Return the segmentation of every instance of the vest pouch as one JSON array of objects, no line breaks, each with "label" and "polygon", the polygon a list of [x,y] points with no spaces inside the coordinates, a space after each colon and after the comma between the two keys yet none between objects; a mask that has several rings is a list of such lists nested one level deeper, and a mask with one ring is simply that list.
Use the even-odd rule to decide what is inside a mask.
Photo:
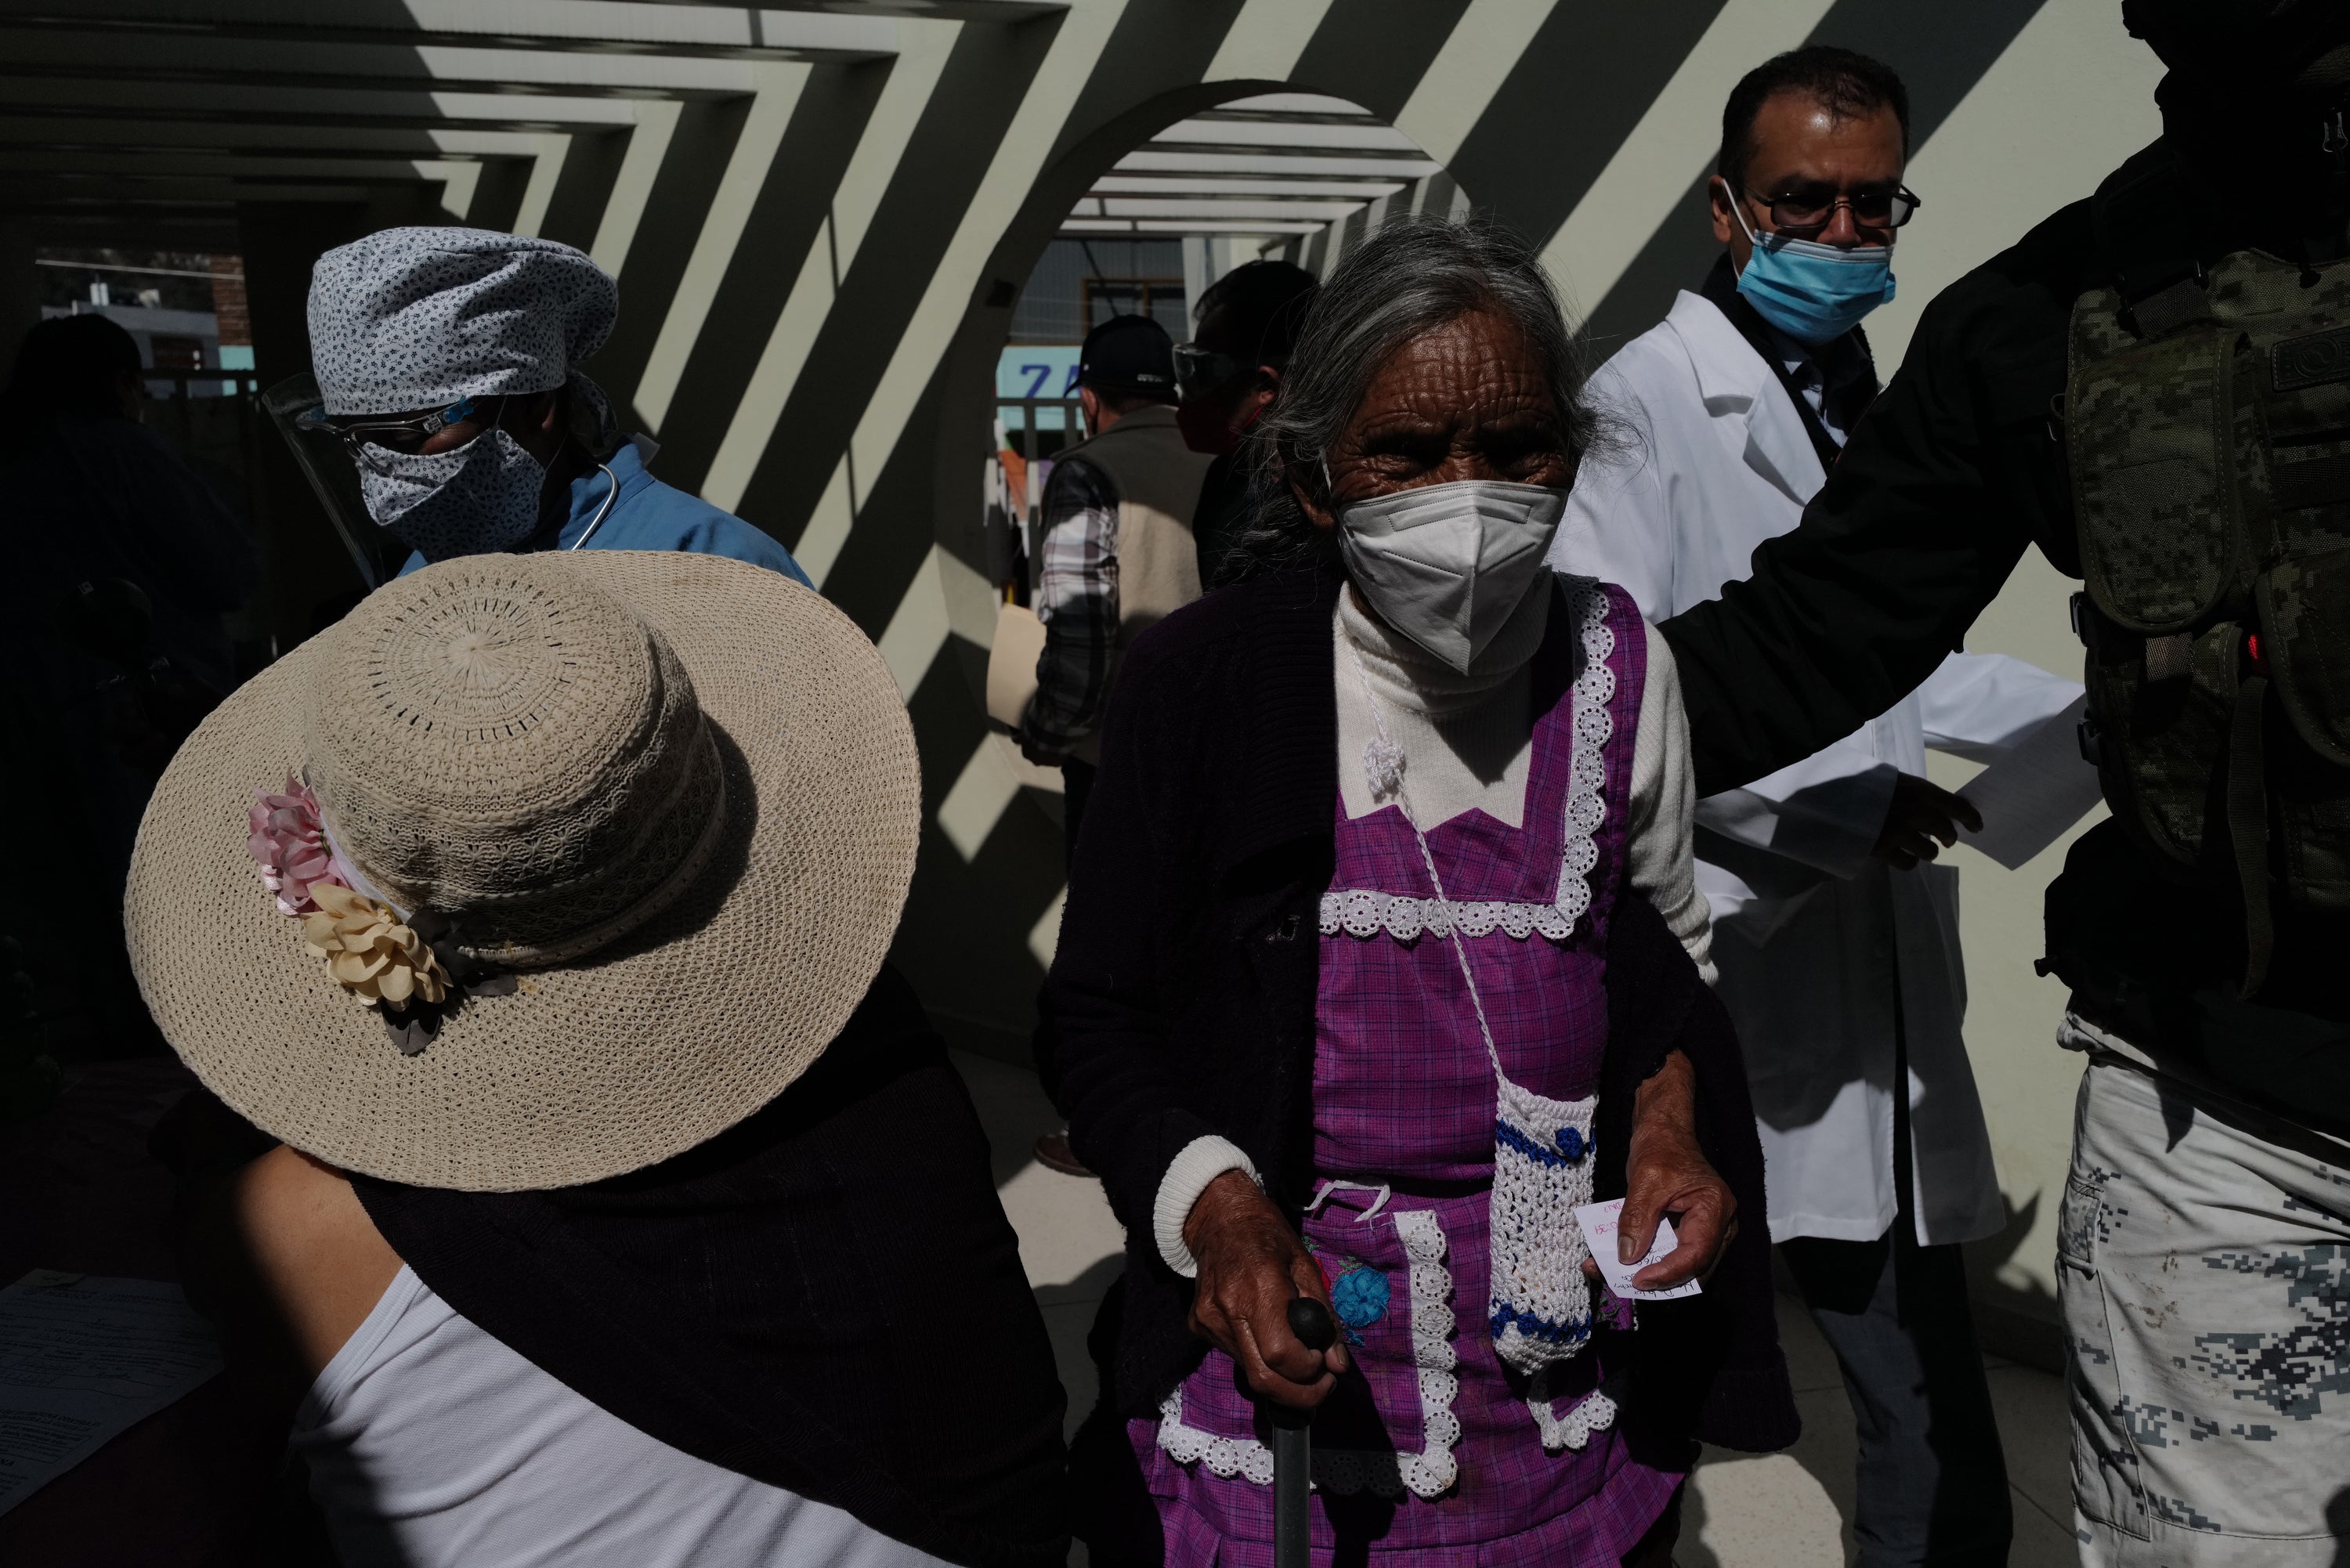
[{"label": "vest pouch", "polygon": [[2114,296],[2092,291],[2074,308],[2066,405],[2067,442],[2086,584],[2093,600],[2108,619],[2129,632],[2162,635],[2187,629],[2217,607],[2231,581],[2238,502],[2233,462],[2232,334],[2203,326],[2148,342],[2131,341],[2116,323]]},{"label": "vest pouch", "polygon": [[2113,626],[2092,621],[2083,679],[2097,735],[2097,761],[2103,792],[2123,828],[2164,860],[2205,877],[2225,877],[2228,837],[2224,822],[2215,819],[2209,784],[2216,759],[2226,755],[2242,643],[2241,628],[2231,620],[2206,628],[2191,639],[2178,671],[2149,679],[2148,639]]},{"label": "vest pouch", "polygon": [[2258,576],[2253,589],[2261,624],[2261,652],[2285,722],[2268,724],[2268,786],[2278,844],[2277,867],[2287,901],[2304,908],[2350,911],[2350,544],[2278,563]]}]

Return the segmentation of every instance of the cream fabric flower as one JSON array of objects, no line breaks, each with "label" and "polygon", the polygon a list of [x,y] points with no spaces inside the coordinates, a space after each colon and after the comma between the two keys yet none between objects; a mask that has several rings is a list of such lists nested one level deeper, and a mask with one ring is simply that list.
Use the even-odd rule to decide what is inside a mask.
[{"label": "cream fabric flower", "polygon": [[332,978],[372,1004],[388,1003],[397,1009],[416,999],[437,1003],[446,997],[450,978],[428,943],[383,905],[336,884],[317,883],[308,890],[318,909],[303,917],[303,933],[309,955],[325,961]]}]

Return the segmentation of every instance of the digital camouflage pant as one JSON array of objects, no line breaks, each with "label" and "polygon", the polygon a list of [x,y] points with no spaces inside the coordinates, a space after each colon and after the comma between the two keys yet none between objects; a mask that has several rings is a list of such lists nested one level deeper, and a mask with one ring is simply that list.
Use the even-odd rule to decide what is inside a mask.
[{"label": "digital camouflage pant", "polygon": [[2325,1568],[2350,1558],[2350,1154],[2096,1048],[2113,1043],[2068,1020],[2064,1044],[2096,1052],[2079,1088],[2072,1162],[2059,1231],[2060,1294],[2067,1335],[2075,1516],[2084,1568]]}]

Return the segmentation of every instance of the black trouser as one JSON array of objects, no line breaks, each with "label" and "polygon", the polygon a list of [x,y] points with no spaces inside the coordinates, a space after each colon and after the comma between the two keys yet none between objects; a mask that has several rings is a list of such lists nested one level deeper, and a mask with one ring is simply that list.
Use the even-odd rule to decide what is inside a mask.
[{"label": "black trouser", "polygon": [[[2002,1449],[1971,1320],[1961,1249],[1956,1244],[1924,1246],[1916,1241],[1907,1096],[1897,1094],[1894,1165],[1900,1199],[1894,1224],[1886,1235],[1866,1243],[1798,1237],[1779,1247],[1824,1336],[1835,1353],[1856,1418],[1857,1445],[1855,1533],[1860,1568],[2007,1563],[2013,1521]],[[1897,1024],[1896,1085],[1908,1083],[1906,1057]]]},{"label": "black trouser", "polygon": [[1060,763],[1065,782],[1064,794],[1065,866],[1072,866],[1083,812],[1097,773],[1097,766],[1070,757]]}]

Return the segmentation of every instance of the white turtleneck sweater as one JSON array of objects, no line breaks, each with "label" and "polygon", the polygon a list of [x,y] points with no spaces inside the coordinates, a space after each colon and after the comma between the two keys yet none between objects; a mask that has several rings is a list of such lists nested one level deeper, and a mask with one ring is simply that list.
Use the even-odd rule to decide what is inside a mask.
[{"label": "white turtleneck sweater", "polygon": [[[1542,644],[1556,594],[1545,571],[1466,675],[1452,670],[1373,616],[1350,589],[1341,595],[1332,621],[1340,790],[1347,817],[1360,817],[1392,803],[1373,786],[1363,759],[1383,720],[1388,739],[1405,753],[1405,790],[1422,832],[1474,808],[1512,827],[1523,827],[1532,759],[1531,661]],[[1649,898],[1711,985],[1709,906],[1695,886],[1692,845],[1695,796],[1687,724],[1674,660],[1661,635],[1643,622],[1648,655],[1628,790],[1607,789],[1609,805],[1628,811],[1627,881]],[[1162,1178],[1154,1207],[1154,1237],[1168,1265],[1188,1278],[1197,1273],[1180,1229],[1201,1193],[1217,1176],[1236,1168],[1262,1180],[1245,1153],[1222,1137],[1202,1137],[1180,1150]],[[1355,661],[1358,653],[1378,707],[1376,720]]]},{"label": "white turtleneck sweater", "polygon": [[[1532,761],[1531,661],[1543,642],[1556,596],[1545,573],[1464,676],[1373,616],[1351,590],[1340,596],[1333,627],[1341,796],[1348,817],[1359,817],[1392,803],[1374,791],[1363,758],[1378,728],[1363,688],[1366,672],[1388,736],[1406,755],[1405,787],[1419,827],[1424,832],[1474,808],[1512,827],[1522,827]],[[1648,896],[1711,984],[1709,906],[1695,887],[1691,837],[1695,800],[1687,724],[1672,656],[1661,635],[1644,623],[1648,655],[1627,792],[1610,787],[1607,798],[1629,813],[1627,872],[1629,885]]]}]

